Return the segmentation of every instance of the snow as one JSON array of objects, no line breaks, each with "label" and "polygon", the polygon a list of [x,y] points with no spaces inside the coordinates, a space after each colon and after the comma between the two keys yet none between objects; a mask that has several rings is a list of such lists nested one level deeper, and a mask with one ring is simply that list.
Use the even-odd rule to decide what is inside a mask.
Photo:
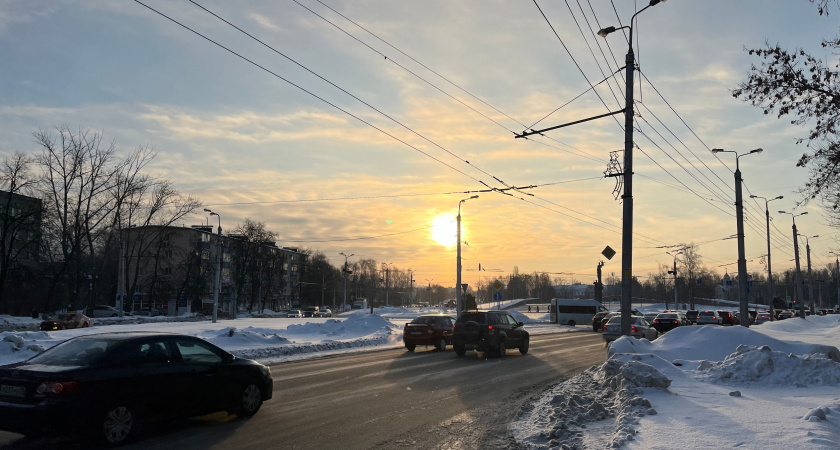
[{"label": "snow", "polygon": [[[523,409],[509,428],[517,441],[525,448],[610,448],[643,449],[714,448],[765,449],[769,448],[840,449],[840,314],[791,319],[749,327],[697,326],[676,328],[652,342],[622,337],[608,346],[609,360],[545,391],[543,395]],[[139,330],[176,332],[201,337],[241,357],[272,363],[336,354],[402,347],[402,326],[419,314],[438,313],[454,314],[454,310],[437,308],[378,308],[372,316],[368,310],[353,310],[332,318],[287,319],[269,316],[245,317],[213,323],[197,317],[97,319],[93,328],[47,332],[19,330],[37,329],[38,320],[0,315],[0,329],[17,331],[0,331],[0,365],[21,361],[73,336],[100,332]],[[531,334],[590,332],[587,327],[571,327],[548,324],[548,315],[511,311],[518,321],[523,322]],[[663,310],[662,305],[651,305],[641,310]]]}]

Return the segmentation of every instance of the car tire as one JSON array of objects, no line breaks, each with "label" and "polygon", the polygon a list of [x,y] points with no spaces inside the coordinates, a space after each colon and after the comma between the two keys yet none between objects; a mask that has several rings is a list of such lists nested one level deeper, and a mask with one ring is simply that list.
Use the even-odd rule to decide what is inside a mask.
[{"label": "car tire", "polygon": [[520,345],[518,349],[522,355],[524,355],[528,353],[529,349],[529,339],[527,336]]},{"label": "car tire", "polygon": [[574,320],[570,320],[567,324],[567,325],[572,326],[576,326],[576,322]]},{"label": "car tire", "polygon": [[442,352],[446,350],[446,344],[447,346],[446,339],[441,337],[437,344],[436,349]]},{"label": "car tire", "polygon": [[457,356],[464,356],[466,352],[466,347],[462,344],[453,344],[453,349]]},{"label": "car tire", "polygon": [[243,388],[239,397],[239,402],[237,406],[236,413],[241,416],[246,417],[253,416],[260,408],[263,402],[262,397],[262,390],[256,383],[250,383]]},{"label": "car tire", "polygon": [[111,317],[118,317],[118,314],[112,314]]},{"label": "car tire", "polygon": [[108,409],[103,415],[100,427],[101,436],[108,445],[119,445],[124,443],[135,437],[139,431],[140,425],[138,415],[135,408],[124,405],[117,405]]},{"label": "car tire", "polygon": [[406,344],[405,346],[408,352],[414,352],[416,347],[416,345],[412,344]]},{"label": "car tire", "polygon": [[505,356],[506,354],[506,345],[504,339],[500,339],[496,349],[497,356],[501,358]]}]

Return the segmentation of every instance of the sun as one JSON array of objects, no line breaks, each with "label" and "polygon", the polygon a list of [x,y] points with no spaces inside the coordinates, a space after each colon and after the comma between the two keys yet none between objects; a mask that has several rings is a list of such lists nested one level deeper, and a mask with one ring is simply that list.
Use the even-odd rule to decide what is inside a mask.
[{"label": "sun", "polygon": [[439,244],[446,247],[453,247],[457,242],[457,238],[456,221],[455,217],[449,214],[437,216],[433,221],[431,231],[431,238]]}]

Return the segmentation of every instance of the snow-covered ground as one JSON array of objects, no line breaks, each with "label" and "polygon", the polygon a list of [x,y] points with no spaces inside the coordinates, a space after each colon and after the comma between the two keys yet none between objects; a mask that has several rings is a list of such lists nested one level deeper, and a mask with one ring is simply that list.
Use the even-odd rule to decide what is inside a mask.
[{"label": "snow-covered ground", "polygon": [[[608,361],[548,390],[545,395],[524,410],[510,428],[519,443],[535,448],[605,448],[652,449],[737,447],[747,449],[840,448],[840,314],[774,322],[751,327],[692,326],[675,329],[652,342],[622,338],[610,345]],[[372,316],[368,310],[346,312],[335,318],[292,319],[272,317],[241,317],[233,321],[172,321],[168,318],[98,319],[92,328],[49,332],[31,331],[0,331],[0,365],[20,361],[71,337],[95,332],[141,330],[176,332],[201,337],[237,355],[269,363],[379,349],[400,348],[403,325],[419,314],[443,312],[455,315],[453,310],[434,308],[415,309],[381,308]],[[532,334],[591,331],[587,326],[570,327],[548,324],[548,314],[512,312]],[[0,316],[0,329],[30,328],[39,322],[33,319]],[[642,308],[647,311],[661,310],[662,304]]]}]

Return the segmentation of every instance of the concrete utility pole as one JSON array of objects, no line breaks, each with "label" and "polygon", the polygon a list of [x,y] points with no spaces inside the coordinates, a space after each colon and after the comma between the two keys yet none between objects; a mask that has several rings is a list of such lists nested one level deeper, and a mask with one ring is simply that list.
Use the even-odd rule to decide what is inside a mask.
[{"label": "concrete utility pole", "polygon": [[222,237],[221,219],[219,214],[205,208],[204,211],[210,214],[210,216],[217,215],[218,223],[217,250],[217,259],[214,288],[214,296],[212,316],[212,323],[216,323],[218,315],[218,303],[221,279],[220,279],[222,252],[222,245],[221,241]]},{"label": "concrete utility pole", "polygon": [[806,256],[808,269],[809,287],[809,307],[812,315],[815,313],[815,303],[813,293],[813,280],[811,268],[811,264],[809,238],[817,238],[820,236],[816,235],[814,236],[803,236],[806,237]]},{"label": "concrete utility pole", "polygon": [[808,214],[808,211],[798,214],[789,213],[784,211],[778,211],[782,214],[788,214],[792,216],[793,223],[792,226],[793,238],[795,250],[795,257],[796,273],[795,282],[796,286],[795,291],[796,299],[799,305],[799,313],[801,318],[805,318],[804,307],[804,298],[800,265],[798,242],[798,235],[795,221],[795,217]]},{"label": "concrete utility pole", "polygon": [[468,198],[460,200],[458,205],[457,226],[457,253],[456,257],[457,261],[456,266],[456,314],[459,314],[464,308],[461,292],[462,291],[461,286],[462,282],[461,275],[462,264],[461,263],[461,205],[468,200],[478,198],[478,195],[474,195]]},{"label": "concrete utility pole", "polygon": [[[678,277],[677,276],[677,268],[676,264],[678,255],[683,254],[685,249],[683,249],[678,252],[674,253],[669,252],[665,252],[673,257],[673,270],[667,272],[674,275],[674,308],[679,309],[678,297],[677,284]],[[669,309],[667,303],[666,299],[666,310]]]},{"label": "concrete utility pole", "polygon": [[743,154],[739,154],[734,151],[729,151],[721,149],[712,149],[712,153],[730,152],[736,155],[735,187],[736,195],[736,221],[738,248],[738,278],[740,299],[740,310],[741,326],[749,327],[750,321],[748,295],[748,278],[746,265],[745,252],[743,216],[742,179],[739,167],[739,157],[752,154],[761,153],[764,149],[758,148]]},{"label": "concrete utility pole", "polygon": [[765,200],[766,226],[767,242],[767,257],[768,279],[769,303],[770,320],[774,321],[774,308],[773,301],[775,297],[773,286],[773,281],[771,265],[771,254],[770,231],[770,227],[769,202],[780,199],[784,199],[782,195],[772,199],[768,199],[760,196],[751,195],[750,198],[760,198]]},{"label": "concrete utility pole", "polygon": [[343,270],[344,278],[344,294],[341,313],[346,311],[347,289],[347,275],[349,271],[348,268],[348,258],[354,256],[354,254],[347,255],[343,252],[338,253],[345,257],[345,262]]},{"label": "concrete utility pole", "polygon": [[832,307],[840,305],[840,253],[832,251],[831,250],[830,254],[834,254],[836,258],[835,265],[835,269],[837,273],[835,281],[837,288],[837,302],[835,305],[831,305]]}]

